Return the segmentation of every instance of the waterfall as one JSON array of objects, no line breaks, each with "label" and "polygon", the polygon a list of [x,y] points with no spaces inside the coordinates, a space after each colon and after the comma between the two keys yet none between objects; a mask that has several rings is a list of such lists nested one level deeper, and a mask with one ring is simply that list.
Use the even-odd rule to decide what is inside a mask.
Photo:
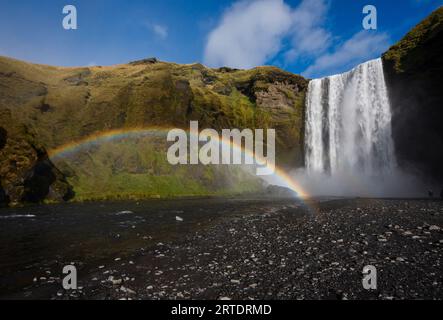
[{"label": "waterfall", "polygon": [[345,176],[349,177],[354,181],[360,181],[359,185],[366,183],[370,179],[377,179],[378,185],[382,178],[389,176],[396,170],[396,161],[391,130],[391,121],[392,117],[387,88],[384,77],[382,61],[378,59],[360,65],[347,73],[310,81],[307,95],[305,135],[305,152],[306,172],[308,176],[321,175],[338,180]]}]

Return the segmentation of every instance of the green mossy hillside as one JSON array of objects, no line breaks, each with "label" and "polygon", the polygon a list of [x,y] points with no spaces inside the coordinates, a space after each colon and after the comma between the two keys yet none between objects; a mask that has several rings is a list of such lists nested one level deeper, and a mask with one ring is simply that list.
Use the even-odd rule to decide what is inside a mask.
[{"label": "green mossy hillside", "polygon": [[[386,64],[397,73],[420,72],[427,71],[419,68],[425,64],[428,64],[430,59],[440,58],[439,61],[441,60],[440,50],[437,50],[441,43],[438,39],[440,38],[443,31],[443,7],[440,7],[408,33],[403,39],[393,46],[383,55],[383,59]],[[425,50],[426,46],[431,44],[435,44],[434,50]],[[439,67],[437,64],[435,67]]]},{"label": "green mossy hillside", "polygon": [[[308,80],[273,67],[260,67],[249,70],[238,70],[226,68],[211,69],[199,64],[182,65],[149,59],[121,65],[71,68],[57,67],[33,64],[0,56],[0,110],[10,113],[12,121],[32,132],[35,140],[45,152],[99,133],[117,129],[161,127],[166,128],[188,128],[191,120],[199,120],[200,128],[229,129],[275,128],[277,132],[277,161],[280,166],[294,167],[302,165],[304,98]],[[74,189],[76,199],[123,197],[201,195],[236,193],[257,189],[257,181],[223,168],[213,168],[197,167],[191,170],[187,168],[182,171],[153,162],[142,162],[145,167],[142,172],[132,172],[132,161],[121,161],[118,172],[113,171],[113,165],[120,160],[120,154],[143,156],[135,151],[131,142],[126,141],[131,150],[122,151],[126,147],[118,143],[115,153],[110,154],[108,159],[102,158],[102,149],[91,155],[91,159],[84,159],[84,155],[79,155],[76,163],[70,163],[70,171],[60,163],[56,163]],[[156,150],[146,151],[150,157],[165,159],[167,153]],[[2,189],[9,190],[9,181],[4,173],[1,177]],[[25,154],[28,147],[24,146],[17,154]],[[228,175],[238,176],[230,182]],[[216,180],[220,181],[219,185],[213,185]],[[10,155],[4,155],[4,161]],[[31,166],[22,172],[30,170]]]},{"label": "green mossy hillside", "polygon": [[113,141],[106,141],[99,144],[83,148],[76,152],[63,157],[53,159],[54,163],[64,174],[75,192],[76,200],[88,200],[162,198],[206,196],[238,195],[248,193],[255,193],[263,191],[264,183],[254,175],[252,169],[239,166],[220,166],[186,165],[174,166],[169,164],[165,156],[168,146],[165,139],[158,137],[131,137]]}]

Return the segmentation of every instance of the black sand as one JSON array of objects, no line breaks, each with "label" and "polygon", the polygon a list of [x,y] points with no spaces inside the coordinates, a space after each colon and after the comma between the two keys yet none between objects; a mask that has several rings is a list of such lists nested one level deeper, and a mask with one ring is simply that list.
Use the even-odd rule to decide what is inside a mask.
[{"label": "black sand", "polygon": [[[57,224],[58,216],[47,213],[36,217],[34,222],[24,219],[12,222],[8,218],[0,221],[1,228],[16,229],[15,242],[9,241],[0,254],[9,261],[1,264],[0,298],[79,299],[443,299],[443,270],[441,263],[443,248],[443,202],[428,200],[382,200],[360,199],[310,201],[308,206],[293,200],[224,200],[218,199],[132,204],[90,204],[85,206],[55,207],[65,211],[66,217],[75,216],[69,229],[64,223]],[[79,290],[67,291],[61,287],[61,267],[72,262],[78,268]],[[365,265],[375,265],[378,275],[378,289],[371,292],[362,287],[362,270]],[[37,232],[46,232],[51,241],[43,242]],[[16,242],[22,239],[33,247],[27,249]],[[120,209],[129,207],[132,213],[121,213]],[[30,260],[22,257],[32,251]],[[3,214],[20,213],[4,210]],[[100,215],[99,211],[115,213]],[[79,211],[90,213],[73,215]],[[7,241],[4,234],[0,241]],[[177,221],[176,216],[184,220]]]}]

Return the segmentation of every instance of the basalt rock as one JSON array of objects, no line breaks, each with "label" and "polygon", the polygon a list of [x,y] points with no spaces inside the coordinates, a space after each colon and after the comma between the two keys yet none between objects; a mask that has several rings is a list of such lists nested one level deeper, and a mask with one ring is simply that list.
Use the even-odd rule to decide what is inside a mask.
[{"label": "basalt rock", "polygon": [[152,58],[148,58],[131,62],[129,64],[133,65],[150,64],[154,64],[158,62],[157,58],[153,57]]},{"label": "basalt rock", "polygon": [[8,196],[6,194],[5,190],[4,190],[2,185],[0,181],[0,207],[4,207],[4,206],[8,205],[9,201]]}]

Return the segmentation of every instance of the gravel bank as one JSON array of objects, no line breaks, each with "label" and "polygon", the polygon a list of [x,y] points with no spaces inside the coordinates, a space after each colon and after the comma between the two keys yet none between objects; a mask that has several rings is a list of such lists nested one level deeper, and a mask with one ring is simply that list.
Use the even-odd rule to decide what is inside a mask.
[{"label": "gravel bank", "polygon": [[[443,298],[443,270],[441,264],[443,241],[443,202],[411,200],[360,200],[341,200],[310,204],[317,209],[308,210],[300,204],[283,204],[258,208],[256,212],[228,218],[224,221],[205,230],[194,233],[181,242],[161,243],[129,260],[117,260],[111,265],[91,274],[88,280],[83,279],[84,290],[75,294],[82,298],[143,299],[439,299]],[[373,291],[364,290],[362,284],[362,268],[367,265],[376,266],[378,274],[378,289]],[[57,298],[68,298],[67,293],[59,292]]]}]

